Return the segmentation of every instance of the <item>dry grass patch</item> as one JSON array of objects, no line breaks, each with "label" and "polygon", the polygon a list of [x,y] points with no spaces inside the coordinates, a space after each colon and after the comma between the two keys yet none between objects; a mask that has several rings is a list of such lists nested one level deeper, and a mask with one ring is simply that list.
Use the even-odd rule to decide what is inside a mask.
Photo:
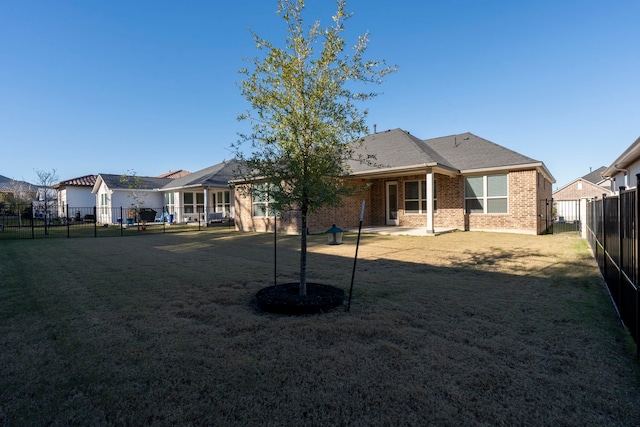
[{"label": "dry grass patch", "polygon": [[[253,297],[260,288],[273,284],[273,236],[217,230],[206,232],[147,236],[139,238],[87,239],[5,242],[0,257],[0,425],[419,425],[636,425],[640,417],[640,370],[627,334],[621,329],[584,241],[575,238],[484,233],[455,233],[438,237],[366,236],[362,238],[351,313],[337,310],[318,316],[290,317],[258,313]],[[310,280],[348,289],[353,261],[355,236],[348,235],[343,246],[324,246],[325,236],[310,236]],[[278,281],[285,282],[297,279],[298,237],[278,238]]]}]

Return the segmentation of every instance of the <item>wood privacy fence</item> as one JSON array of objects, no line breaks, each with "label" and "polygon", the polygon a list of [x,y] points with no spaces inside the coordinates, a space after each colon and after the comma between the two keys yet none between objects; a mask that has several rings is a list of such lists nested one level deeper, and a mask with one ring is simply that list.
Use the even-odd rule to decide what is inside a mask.
[{"label": "wood privacy fence", "polygon": [[[640,299],[639,280],[640,228],[639,224],[640,202],[637,185],[634,189],[627,190],[621,186],[618,196],[607,196],[603,194],[602,199],[595,199],[587,201],[587,238],[594,256],[597,262],[611,298],[623,323],[628,329],[635,342],[638,355],[640,355]],[[637,179],[640,184],[640,174]]]}]

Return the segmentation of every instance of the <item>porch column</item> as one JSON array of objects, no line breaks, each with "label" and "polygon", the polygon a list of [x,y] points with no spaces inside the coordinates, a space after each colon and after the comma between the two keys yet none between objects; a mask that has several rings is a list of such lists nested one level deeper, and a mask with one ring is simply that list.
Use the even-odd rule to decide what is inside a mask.
[{"label": "porch column", "polygon": [[207,222],[208,222],[208,207],[209,205],[208,188],[205,187],[204,190],[204,221]]},{"label": "porch column", "polygon": [[434,179],[433,181],[434,175],[430,169],[426,174],[426,199],[427,203],[426,222],[426,230],[427,234],[435,234],[434,227],[433,197]]}]

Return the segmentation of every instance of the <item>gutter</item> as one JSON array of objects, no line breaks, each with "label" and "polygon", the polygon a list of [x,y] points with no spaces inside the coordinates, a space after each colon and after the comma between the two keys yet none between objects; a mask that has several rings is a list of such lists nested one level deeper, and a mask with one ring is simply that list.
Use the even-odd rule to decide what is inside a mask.
[{"label": "gutter", "polygon": [[381,175],[401,172],[411,172],[420,171],[429,168],[438,168],[452,172],[457,174],[461,171],[441,165],[436,162],[431,163],[426,163],[406,166],[402,166],[382,168],[356,172],[351,172],[348,176],[356,177],[361,176]]},{"label": "gutter", "polygon": [[503,170],[507,171],[512,170],[516,170],[536,168],[540,168],[547,177],[551,182],[551,183],[555,183],[556,181],[552,174],[547,170],[545,165],[541,162],[537,162],[535,163],[531,163],[515,165],[506,165],[498,167],[493,167],[464,170],[460,173],[467,174],[476,174],[492,172]]}]

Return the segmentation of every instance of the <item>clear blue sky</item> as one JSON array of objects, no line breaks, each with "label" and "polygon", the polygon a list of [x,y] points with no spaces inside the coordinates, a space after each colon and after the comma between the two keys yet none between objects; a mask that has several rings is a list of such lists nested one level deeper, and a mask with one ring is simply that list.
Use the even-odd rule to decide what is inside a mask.
[{"label": "clear blue sky", "polygon": [[[219,1],[3,0],[0,4],[0,175],[36,183],[35,170],[56,170],[60,180],[96,173],[122,173],[133,168],[139,175],[157,175],[177,168],[195,171],[232,157],[229,147],[244,125],[235,118],[248,107],[237,87],[244,58],[258,54],[248,28],[279,45],[286,35],[282,19],[275,14],[276,0]],[[368,105],[371,129],[403,128],[421,139],[470,132],[545,163],[561,186],[599,166],[607,166],[640,135],[640,0],[548,0],[524,1],[502,0],[405,0],[387,1],[351,0],[347,3],[354,16],[348,22],[347,44],[353,45],[357,35],[370,31],[369,56],[400,66],[377,90],[383,93]],[[330,0],[307,0],[308,23],[315,18],[327,23],[335,5]]]}]

